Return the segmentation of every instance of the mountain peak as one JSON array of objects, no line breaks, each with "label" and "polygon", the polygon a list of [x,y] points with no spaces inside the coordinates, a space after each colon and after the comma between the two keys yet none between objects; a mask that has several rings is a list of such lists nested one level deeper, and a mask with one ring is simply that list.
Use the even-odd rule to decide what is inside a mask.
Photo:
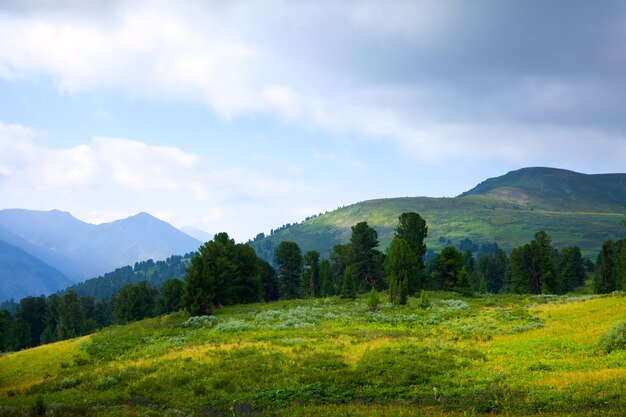
[{"label": "mountain peak", "polygon": [[487,179],[472,189],[460,195],[459,197],[478,195],[494,197],[525,205],[540,202],[544,207],[557,206],[563,206],[573,202],[591,202],[618,207],[623,205],[626,200],[626,174],[585,174],[563,169],[544,167],[529,167],[509,172],[503,176]]}]

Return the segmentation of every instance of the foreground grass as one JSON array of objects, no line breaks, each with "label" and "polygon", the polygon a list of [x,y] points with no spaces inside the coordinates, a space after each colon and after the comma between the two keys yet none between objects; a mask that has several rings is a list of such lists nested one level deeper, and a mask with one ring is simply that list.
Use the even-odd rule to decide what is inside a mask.
[{"label": "foreground grass", "polygon": [[405,308],[386,305],[377,313],[368,313],[363,300],[345,301],[337,299],[288,301],[223,308],[216,314],[219,323],[213,327],[183,327],[188,317],[181,313],[106,329],[92,336],[0,356],[0,415],[17,415],[41,399],[48,407],[48,415],[86,415],[111,416],[140,415],[198,415],[425,416],[498,414],[515,416],[520,415],[623,415],[626,410],[626,353],[622,350],[603,355],[596,347],[596,340],[614,325],[626,319],[626,298],[621,294],[604,297],[547,297],[495,296],[464,299],[453,293],[431,293],[433,307],[421,310],[413,298]]}]

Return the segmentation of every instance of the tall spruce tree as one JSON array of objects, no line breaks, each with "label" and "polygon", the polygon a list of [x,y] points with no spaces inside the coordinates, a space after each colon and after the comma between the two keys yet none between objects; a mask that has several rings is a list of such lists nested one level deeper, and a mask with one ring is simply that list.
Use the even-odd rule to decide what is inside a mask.
[{"label": "tall spruce tree", "polygon": [[356,275],[352,266],[348,265],[345,269],[342,278],[340,297],[346,299],[355,299],[357,294],[355,281],[356,279]]},{"label": "tall spruce tree", "polygon": [[594,288],[596,293],[609,293],[615,291],[617,288],[617,282],[618,272],[616,262],[615,243],[611,240],[604,241],[604,243],[597,259],[594,281]]},{"label": "tall spruce tree", "polygon": [[408,272],[409,281],[408,284],[408,292],[413,295],[424,286],[423,274],[425,268],[423,260],[427,250],[425,242],[428,232],[428,228],[424,219],[418,213],[412,212],[406,212],[399,215],[398,225],[395,231],[395,235],[404,239],[415,256],[415,264]]},{"label": "tall spruce tree", "polygon": [[394,304],[406,304],[408,298],[409,288],[409,283],[411,274],[415,273],[416,259],[416,254],[411,249],[405,239],[399,236],[395,236],[392,241],[388,249],[386,260],[386,268],[388,280],[390,302]]},{"label": "tall spruce tree", "polygon": [[360,222],[353,226],[350,241],[350,264],[355,275],[357,290],[362,291],[368,290],[372,287],[380,286],[383,282],[380,278],[381,268],[381,253],[376,249],[378,246],[378,235],[375,229],[371,228],[366,222]]},{"label": "tall spruce tree", "polygon": [[303,263],[303,259],[301,251],[299,247],[295,242],[288,241],[284,241],[279,244],[274,253],[274,258],[275,262],[278,266],[278,278],[280,295],[282,299],[295,299],[301,297],[300,285],[301,275]]},{"label": "tall spruce tree", "polygon": [[320,254],[315,250],[310,250],[305,253],[303,258],[304,262],[304,266],[302,274],[302,290],[304,296],[313,298],[320,296],[320,266],[319,262]]}]

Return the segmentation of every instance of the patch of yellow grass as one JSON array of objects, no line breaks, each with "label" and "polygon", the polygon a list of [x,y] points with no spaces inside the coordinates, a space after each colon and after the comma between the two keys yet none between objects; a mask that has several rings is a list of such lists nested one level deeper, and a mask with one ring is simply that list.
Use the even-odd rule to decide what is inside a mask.
[{"label": "patch of yellow grass", "polygon": [[626,369],[622,368],[616,369],[606,369],[583,371],[561,372],[550,375],[550,377],[538,380],[537,383],[550,386],[552,388],[561,389],[571,384],[578,384],[582,383],[587,384],[601,384],[610,380],[621,380],[626,390]]},{"label": "patch of yellow grass", "polygon": [[46,379],[46,377],[58,374],[63,363],[67,364],[71,363],[74,357],[78,352],[78,347],[80,343],[88,339],[89,336],[79,338],[50,344],[6,355],[0,356],[0,394],[5,395],[10,390],[26,388],[32,385],[40,382]]}]

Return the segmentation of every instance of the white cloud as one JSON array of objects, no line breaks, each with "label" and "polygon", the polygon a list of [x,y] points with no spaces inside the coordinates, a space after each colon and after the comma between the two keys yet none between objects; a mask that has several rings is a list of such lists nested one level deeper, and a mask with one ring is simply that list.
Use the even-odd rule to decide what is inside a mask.
[{"label": "white cloud", "polygon": [[[285,218],[293,219],[294,207],[311,202],[301,198],[306,195],[312,201],[323,186],[312,186],[287,178],[272,178],[244,167],[230,166],[208,166],[200,156],[177,147],[152,145],[124,138],[96,137],[81,145],[63,149],[55,149],[40,140],[32,129],[0,122],[0,197],[4,207],[23,207],[31,209],[65,209],[87,221],[95,223],[107,222],[142,211],[149,211],[154,215],[180,226],[191,225],[206,230],[216,231],[227,230],[239,239],[246,239],[261,230],[282,224]],[[276,205],[276,201],[284,202],[284,206]]]}]

